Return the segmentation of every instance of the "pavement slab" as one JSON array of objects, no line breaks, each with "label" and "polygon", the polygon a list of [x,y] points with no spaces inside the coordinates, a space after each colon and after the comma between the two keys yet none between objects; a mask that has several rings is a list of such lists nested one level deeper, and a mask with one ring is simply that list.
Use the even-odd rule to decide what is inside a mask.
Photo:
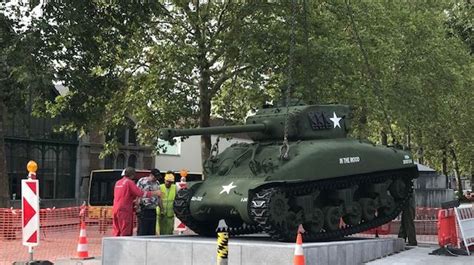
[{"label": "pavement slab", "polygon": [[468,256],[463,256],[449,257],[445,256],[429,255],[429,253],[438,248],[435,246],[423,246],[421,247],[414,247],[393,255],[380,259],[366,263],[366,264],[371,265],[420,265],[424,264],[435,265],[470,265],[474,264],[474,255]]}]

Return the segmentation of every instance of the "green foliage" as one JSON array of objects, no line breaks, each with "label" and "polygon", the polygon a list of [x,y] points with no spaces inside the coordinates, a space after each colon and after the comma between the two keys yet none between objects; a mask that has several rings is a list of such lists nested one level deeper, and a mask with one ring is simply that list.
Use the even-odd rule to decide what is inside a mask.
[{"label": "green foliage", "polygon": [[[394,1],[282,1],[277,3],[218,1],[200,2],[176,1],[167,5],[156,3],[110,3],[89,0],[85,1],[50,2],[45,8],[43,18],[35,22],[41,42],[36,54],[41,61],[52,62],[56,79],[69,88],[70,93],[47,103],[47,110],[54,115],[64,115],[68,122],[66,128],[85,131],[98,128],[106,134],[125,124],[127,115],[135,120],[141,142],[156,145],[158,128],[170,126],[208,126],[211,115],[242,121],[249,111],[267,101],[279,99],[292,78],[291,95],[310,103],[344,103],[354,106],[354,136],[379,141],[381,132],[389,135],[389,141],[410,145],[427,163],[439,169],[453,158],[447,150],[454,150],[462,172],[468,172],[474,158],[472,133],[474,129],[473,82],[471,6],[467,1],[404,2]],[[290,48],[294,48],[293,68],[289,69]],[[294,33],[295,47],[290,45]]]},{"label": "green foliage", "polygon": [[34,49],[39,46],[38,35],[29,29],[20,30],[22,22],[20,20],[7,16],[7,9],[3,4],[0,7],[0,99],[7,108],[15,107],[17,109],[25,104],[26,100],[32,95],[33,99],[49,95],[48,91],[52,88],[51,78],[52,78],[50,71],[43,63],[33,56]]},{"label": "green foliage", "polygon": [[258,87],[262,91],[265,81],[261,73],[270,69],[264,49],[271,48],[273,40],[258,27],[264,26],[273,27],[279,26],[265,14],[273,14],[273,7],[267,4],[214,3],[192,5],[185,1],[175,1],[173,5],[142,3],[106,3],[99,1],[52,3],[46,5],[43,18],[35,23],[42,35],[43,45],[38,52],[38,56],[55,63],[57,79],[63,82],[70,93],[46,104],[52,115],[64,115],[68,120],[68,128],[83,130],[99,128],[104,134],[123,124],[127,114],[135,119],[141,141],[154,144],[159,127],[193,125],[208,126],[211,112],[211,102],[223,87],[228,87],[230,80],[237,76],[246,80],[248,90]]},{"label": "green foliage", "polygon": [[448,9],[448,17],[447,24],[449,28],[449,34],[459,37],[466,45],[470,51],[471,55],[474,54],[474,27],[473,23],[474,11],[474,3],[469,0],[462,1],[453,1],[451,8]]},{"label": "green foliage", "polygon": [[[17,110],[20,111],[25,108],[26,103],[37,105],[38,98],[42,98],[49,94],[52,87],[51,78],[51,73],[44,63],[39,60],[32,54],[38,46],[38,34],[35,34],[21,18],[28,18],[22,10],[12,7],[8,7],[5,2],[1,2],[0,5],[0,207],[7,207],[9,200],[9,193],[8,176],[6,170],[6,165],[4,139],[6,122],[7,115]],[[17,14],[13,17],[11,14]]]}]

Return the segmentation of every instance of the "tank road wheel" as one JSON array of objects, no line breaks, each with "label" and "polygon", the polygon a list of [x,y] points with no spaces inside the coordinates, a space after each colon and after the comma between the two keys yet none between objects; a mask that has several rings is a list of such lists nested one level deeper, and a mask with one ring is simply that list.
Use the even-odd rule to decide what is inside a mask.
[{"label": "tank road wheel", "polygon": [[323,212],[320,208],[314,208],[312,213],[312,217],[310,222],[306,224],[303,224],[304,228],[310,230],[311,232],[316,233],[320,232],[324,226],[324,216],[325,216]]},{"label": "tank road wheel", "polygon": [[362,214],[362,210],[360,204],[357,202],[353,202],[351,206],[350,213],[349,213],[342,217],[344,222],[345,223],[352,226],[355,225],[359,224],[361,221]]},{"label": "tank road wheel", "polygon": [[406,183],[403,179],[398,178],[390,185],[389,190],[391,195],[396,199],[401,199],[405,198],[408,194],[408,191]]},{"label": "tank road wheel", "polygon": [[361,215],[362,219],[366,221],[370,221],[374,219],[375,218],[375,214],[377,209],[376,204],[374,200],[370,198],[361,198],[359,202],[361,207]]},{"label": "tank road wheel", "polygon": [[287,213],[287,220],[283,228],[282,226],[283,232],[287,235],[284,235],[285,239],[285,241],[295,241],[297,236],[298,224],[301,224],[302,216],[302,215],[301,211],[300,211],[296,213],[290,211],[290,212]]},{"label": "tank road wheel", "polygon": [[378,211],[382,216],[387,216],[394,212],[396,208],[396,204],[395,201],[393,197],[389,195],[388,195],[383,199],[382,204]]},{"label": "tank road wheel", "polygon": [[296,212],[296,213],[291,210],[290,211],[289,198],[286,197],[286,193],[280,190],[278,190],[273,193],[269,199],[268,206],[268,221],[265,225],[264,230],[268,233],[274,238],[276,238],[281,241],[294,241],[296,237],[297,232],[298,224],[302,222],[302,212],[300,211]]},{"label": "tank road wheel", "polygon": [[342,216],[342,211],[340,207],[334,206],[328,206],[330,207],[326,207],[323,209],[324,215],[324,220],[325,226],[324,224],[325,229],[331,231],[339,229],[340,221],[340,220]]},{"label": "tank road wheel", "polygon": [[274,224],[279,226],[283,226],[286,222],[288,217],[289,209],[288,200],[283,192],[275,192],[272,196],[269,203],[270,216]]}]

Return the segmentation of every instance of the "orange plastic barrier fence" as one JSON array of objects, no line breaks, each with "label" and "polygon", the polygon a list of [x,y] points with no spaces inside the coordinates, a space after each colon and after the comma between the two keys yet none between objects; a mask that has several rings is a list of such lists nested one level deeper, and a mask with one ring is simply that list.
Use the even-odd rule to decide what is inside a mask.
[{"label": "orange plastic barrier fence", "polygon": [[447,245],[454,246],[458,246],[458,242],[456,222],[455,216],[454,209],[440,209],[438,213],[438,243],[440,247],[449,246]]},{"label": "orange plastic barrier fence", "polygon": [[[437,226],[438,214],[439,208],[433,208],[417,207],[415,215],[415,226],[417,234],[424,235],[437,235],[438,231]],[[400,215],[389,223],[376,228],[372,228],[362,233],[365,234],[376,234],[382,235],[393,234],[397,234],[399,230],[400,226],[401,219],[401,215]]]},{"label": "orange plastic barrier fence", "polygon": [[[34,249],[34,258],[53,261],[59,259],[68,259],[76,256],[77,244],[80,228],[80,219],[84,218],[87,225],[88,247],[90,256],[101,256],[101,241],[104,236],[111,236],[112,224],[111,218],[107,216],[99,216],[99,218],[80,217],[81,207],[71,207],[69,208],[49,208],[40,210],[40,245]],[[22,245],[21,217],[22,213],[21,209],[0,209],[0,264],[11,264],[15,261],[25,261],[29,259],[27,247]]]},{"label": "orange plastic barrier fence", "polygon": [[375,228],[370,229],[364,232],[364,233],[368,234],[381,235],[387,235],[390,233],[391,229],[391,222],[388,223],[383,225]]},{"label": "orange plastic barrier fence", "polygon": [[[80,229],[80,221],[83,217],[87,225],[87,231],[89,254],[91,256],[101,256],[101,243],[103,236],[112,236],[112,224],[111,211],[110,207],[93,207],[85,208],[85,216],[80,218],[81,207],[70,207],[68,208],[49,208],[40,210],[40,244],[35,250],[34,259],[43,259],[53,261],[59,259],[68,259],[76,256],[77,246],[77,241]],[[0,264],[10,264],[15,261],[25,261],[29,258],[27,248],[22,245],[21,238],[22,234],[21,227],[21,209],[4,209],[0,208]],[[437,231],[436,227],[437,219],[436,213],[433,217],[433,212],[439,210],[435,208],[418,208],[415,223],[418,241],[423,242],[434,243],[438,242]],[[397,237],[400,222],[398,217],[395,221],[354,236],[371,237],[376,233],[382,237]]]}]

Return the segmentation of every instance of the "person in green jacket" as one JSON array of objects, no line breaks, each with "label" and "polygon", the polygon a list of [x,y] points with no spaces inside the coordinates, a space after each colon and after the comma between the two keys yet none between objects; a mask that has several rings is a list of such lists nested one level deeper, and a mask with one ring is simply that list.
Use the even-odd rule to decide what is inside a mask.
[{"label": "person in green jacket", "polygon": [[409,202],[406,204],[402,210],[401,223],[399,233],[397,237],[402,238],[406,241],[408,238],[408,246],[417,246],[416,232],[415,227],[414,221],[416,214],[416,205],[414,195],[413,193],[410,197]]},{"label": "person in green jacket", "polygon": [[174,226],[174,212],[173,207],[174,201],[176,194],[177,189],[175,183],[175,177],[172,171],[168,171],[165,176],[164,180],[164,184],[160,184],[160,189],[162,193],[162,198],[161,196],[162,202],[161,207],[157,208],[159,218],[158,219],[158,224],[159,228],[158,230],[160,235],[169,235],[173,234]]}]

